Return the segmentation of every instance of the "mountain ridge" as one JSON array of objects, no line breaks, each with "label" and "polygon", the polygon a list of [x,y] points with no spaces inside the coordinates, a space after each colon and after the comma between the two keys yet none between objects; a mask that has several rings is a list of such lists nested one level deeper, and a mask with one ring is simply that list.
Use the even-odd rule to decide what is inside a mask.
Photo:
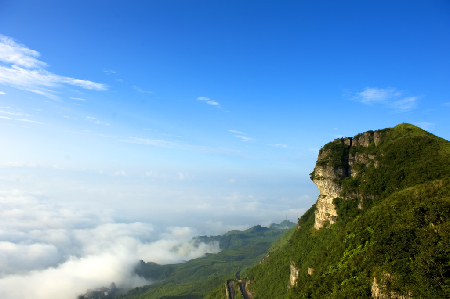
[{"label": "mountain ridge", "polygon": [[317,201],[298,221],[298,228],[286,244],[264,262],[248,270],[249,289],[255,294],[255,299],[262,298],[450,298],[450,292],[450,192],[450,142],[412,125],[403,123],[392,128],[362,133],[352,137],[339,138],[327,144],[320,150],[316,166],[311,174],[311,178],[321,193]]}]

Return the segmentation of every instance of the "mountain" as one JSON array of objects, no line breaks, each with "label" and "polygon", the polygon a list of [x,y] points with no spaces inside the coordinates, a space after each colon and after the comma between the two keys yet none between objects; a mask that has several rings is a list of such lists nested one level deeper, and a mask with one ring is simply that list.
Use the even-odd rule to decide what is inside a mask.
[{"label": "mountain", "polygon": [[[269,227],[255,226],[243,231],[234,230],[218,236],[198,236],[193,239],[194,244],[215,242],[219,243],[221,251],[216,254],[208,254],[204,257],[177,264],[162,265],[140,261],[135,270],[136,274],[157,282],[153,284],[133,289],[125,295],[121,295],[120,298],[134,299],[139,298],[175,298],[179,299],[184,298],[201,299],[216,287],[225,284],[226,280],[235,278],[241,274],[245,275],[247,269],[263,260],[267,253],[278,248],[283,240],[279,238],[287,233],[295,231],[296,224],[289,221],[284,221],[279,224],[273,224]],[[225,289],[222,294],[225,295]]]},{"label": "mountain", "polygon": [[[310,176],[321,192],[317,201],[301,218],[291,237],[262,263],[256,265],[247,272],[246,284],[255,299],[266,298],[450,298],[450,142],[409,124],[404,123],[392,128],[362,133],[353,137],[339,138],[327,144],[320,150],[316,165]],[[222,298],[217,288],[209,298]]]}]

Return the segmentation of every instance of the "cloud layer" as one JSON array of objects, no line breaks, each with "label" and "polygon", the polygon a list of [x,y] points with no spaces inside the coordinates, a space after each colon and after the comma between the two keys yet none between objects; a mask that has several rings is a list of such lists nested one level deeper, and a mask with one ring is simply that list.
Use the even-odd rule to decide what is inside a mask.
[{"label": "cloud layer", "polygon": [[218,243],[194,245],[191,240],[195,233],[193,229],[186,227],[172,227],[160,233],[151,223],[116,223],[106,212],[95,214],[79,210],[69,206],[53,204],[45,201],[39,194],[24,193],[17,191],[0,192],[0,225],[0,298],[73,298],[78,294],[84,293],[87,289],[107,286],[114,281],[118,286],[131,287],[151,283],[133,274],[134,267],[140,259],[164,264],[175,263],[203,256],[207,252],[214,253],[219,251]]}]

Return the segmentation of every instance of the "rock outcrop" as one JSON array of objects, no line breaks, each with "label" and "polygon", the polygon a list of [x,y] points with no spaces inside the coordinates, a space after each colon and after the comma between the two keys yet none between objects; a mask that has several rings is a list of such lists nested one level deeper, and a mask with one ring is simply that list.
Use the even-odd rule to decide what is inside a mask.
[{"label": "rock outcrop", "polygon": [[[361,170],[370,166],[378,167],[379,166],[376,160],[376,156],[355,150],[350,151],[351,147],[359,147],[368,148],[373,142],[376,147],[381,141],[381,133],[369,131],[357,136],[353,138],[349,137],[335,139],[328,147],[326,146],[320,150],[316,166],[313,172],[312,177],[313,182],[317,185],[320,193],[316,205],[314,229],[318,230],[323,227],[327,227],[335,223],[338,216],[333,200],[338,197],[341,197],[342,193],[341,181],[348,177],[354,177],[358,176]],[[346,196],[355,197],[359,197],[359,194],[349,194]],[[363,209],[363,197],[358,207]],[[340,158],[336,159],[336,152]]]},{"label": "rock outcrop", "polygon": [[290,265],[290,279],[289,288],[293,287],[295,285],[295,281],[297,280],[299,272],[299,269],[295,267],[295,266],[292,262]]},{"label": "rock outcrop", "polygon": [[382,278],[379,285],[376,278],[374,278],[374,279],[371,290],[373,299],[374,298],[385,299],[412,299],[412,298],[411,294],[407,295],[399,295],[396,293],[392,291],[387,291],[385,290],[391,282],[391,275],[387,273],[385,273],[383,280]]}]

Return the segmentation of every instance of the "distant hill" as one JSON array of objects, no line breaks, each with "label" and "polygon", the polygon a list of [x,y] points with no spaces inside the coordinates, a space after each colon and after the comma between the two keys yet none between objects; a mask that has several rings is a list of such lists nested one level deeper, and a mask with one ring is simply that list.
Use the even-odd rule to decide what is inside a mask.
[{"label": "distant hill", "polygon": [[[317,202],[300,219],[290,238],[269,255],[264,263],[254,266],[246,273],[248,286],[254,298],[403,298],[450,298],[450,142],[409,124],[401,124],[396,127],[362,133],[355,136],[337,139],[325,145],[321,150],[311,178],[321,191]],[[221,298],[217,289],[210,294],[210,298]]]},{"label": "distant hill", "polygon": [[[128,299],[145,298],[170,298],[177,299],[186,298],[199,299],[204,297],[215,288],[225,284],[226,280],[235,278],[237,273],[245,276],[248,268],[262,261],[268,251],[284,234],[293,232],[292,228],[297,225],[289,221],[284,221],[279,224],[271,224],[268,228],[258,225],[243,231],[234,230],[218,236],[198,236],[192,240],[197,243],[219,242],[221,252],[214,254],[208,254],[204,257],[177,264],[161,265],[154,263],[140,262],[135,271],[139,275],[159,282],[154,284],[133,289],[126,294],[119,297]],[[225,288],[221,292],[225,297]]]},{"label": "distant hill", "polygon": [[289,229],[295,226],[296,226],[296,224],[288,220],[284,220],[279,224],[272,223],[269,227],[271,229]]}]

